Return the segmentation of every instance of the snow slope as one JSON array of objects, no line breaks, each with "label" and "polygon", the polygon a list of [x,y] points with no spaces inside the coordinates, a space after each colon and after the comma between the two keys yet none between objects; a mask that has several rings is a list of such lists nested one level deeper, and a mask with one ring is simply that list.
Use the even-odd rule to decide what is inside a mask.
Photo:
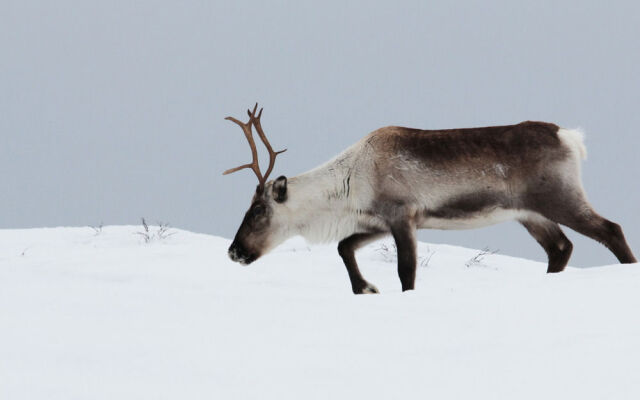
[{"label": "snow slope", "polygon": [[226,255],[229,240],[182,231],[166,239],[145,244],[137,234],[139,227],[105,227],[97,237],[90,228],[0,230],[0,399],[340,399],[344,398],[463,399],[640,399],[639,359],[640,355],[640,269],[638,265],[616,265],[585,269],[570,268],[558,275],[546,275],[544,264],[491,254],[479,263],[466,264],[478,251],[449,246],[420,244],[421,264],[415,292],[401,293],[391,250],[389,241],[375,243],[357,253],[364,276],[383,292],[378,295],[352,296],[347,275],[333,245],[308,247],[300,240],[292,240],[247,268],[231,262]]}]

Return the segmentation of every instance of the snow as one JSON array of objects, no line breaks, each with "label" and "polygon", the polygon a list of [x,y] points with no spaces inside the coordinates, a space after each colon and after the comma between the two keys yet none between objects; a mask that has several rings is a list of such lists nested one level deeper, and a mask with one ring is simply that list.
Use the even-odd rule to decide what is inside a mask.
[{"label": "snow", "polygon": [[144,243],[134,226],[107,226],[97,236],[91,228],[61,228],[0,231],[0,399],[340,399],[344,398],[529,399],[552,398],[601,399],[640,399],[640,379],[636,376],[640,357],[640,268],[636,265],[615,265],[584,269],[570,267],[561,274],[547,275],[545,264],[499,255],[487,255],[478,262],[469,262],[479,251],[444,245],[419,244],[420,262],[415,292],[401,293],[390,240],[372,244],[357,254],[364,277],[379,288],[382,294],[352,296],[348,278],[334,245],[309,247],[300,239],[291,240],[247,268],[231,262],[225,253],[230,240],[180,230],[166,239]]}]

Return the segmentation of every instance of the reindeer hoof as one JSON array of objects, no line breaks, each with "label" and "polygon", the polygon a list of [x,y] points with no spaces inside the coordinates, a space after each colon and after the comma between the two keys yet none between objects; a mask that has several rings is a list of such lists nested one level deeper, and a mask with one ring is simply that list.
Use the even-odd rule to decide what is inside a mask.
[{"label": "reindeer hoof", "polygon": [[357,289],[354,288],[354,294],[375,294],[379,293],[378,289],[373,285],[367,282],[363,282],[365,283]]}]

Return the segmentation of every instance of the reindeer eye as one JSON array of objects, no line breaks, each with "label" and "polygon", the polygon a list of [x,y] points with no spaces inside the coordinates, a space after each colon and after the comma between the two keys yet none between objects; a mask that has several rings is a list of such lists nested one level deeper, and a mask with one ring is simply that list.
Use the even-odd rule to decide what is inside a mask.
[{"label": "reindeer eye", "polygon": [[263,206],[259,205],[255,206],[257,207],[254,207],[253,214],[256,216],[261,216],[263,215],[265,211]]}]

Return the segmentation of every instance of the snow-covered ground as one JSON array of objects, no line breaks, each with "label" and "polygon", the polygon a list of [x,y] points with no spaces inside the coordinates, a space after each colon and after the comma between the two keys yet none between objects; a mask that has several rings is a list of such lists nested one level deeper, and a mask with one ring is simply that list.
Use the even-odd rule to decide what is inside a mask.
[{"label": "snow-covered ground", "polygon": [[468,262],[479,251],[450,246],[420,244],[420,265],[415,292],[401,293],[390,241],[377,242],[357,253],[363,275],[380,289],[380,295],[352,296],[346,271],[333,245],[309,247],[300,240],[292,240],[246,268],[227,259],[229,240],[180,230],[166,239],[144,243],[135,226],[108,226],[97,235],[91,228],[0,230],[0,399],[340,399],[344,398],[417,399],[640,399],[640,265],[615,265],[585,269],[569,268],[561,274],[547,275],[545,264],[499,255],[488,255],[478,262]]}]

